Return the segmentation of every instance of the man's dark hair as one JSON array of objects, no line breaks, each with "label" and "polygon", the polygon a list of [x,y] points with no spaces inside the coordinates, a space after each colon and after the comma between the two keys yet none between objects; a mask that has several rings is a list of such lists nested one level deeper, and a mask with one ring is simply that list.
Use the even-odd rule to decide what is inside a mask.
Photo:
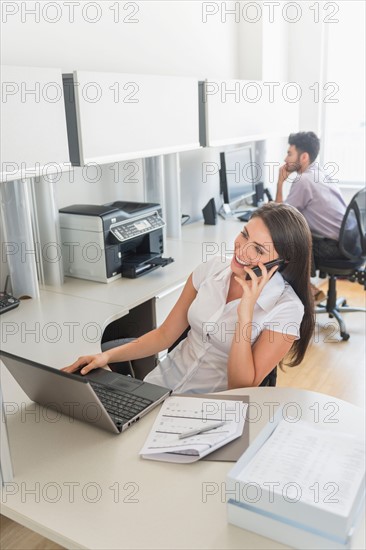
[{"label": "man's dark hair", "polygon": [[293,145],[300,154],[305,152],[308,153],[309,157],[311,163],[314,162],[318,155],[320,147],[320,141],[314,132],[298,132],[300,133],[290,134],[288,141],[289,145]]}]

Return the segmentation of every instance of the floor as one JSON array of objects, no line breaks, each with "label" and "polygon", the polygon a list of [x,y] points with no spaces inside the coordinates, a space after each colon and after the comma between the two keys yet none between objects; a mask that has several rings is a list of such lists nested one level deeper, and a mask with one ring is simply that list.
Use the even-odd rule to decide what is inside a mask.
[{"label": "floor", "polygon": [[[284,387],[295,387],[327,394],[350,402],[365,409],[365,368],[366,316],[365,312],[345,313],[344,315],[347,331],[351,335],[349,341],[343,341],[340,336],[338,324],[326,314],[317,315],[315,331],[313,341],[308,349],[304,360],[301,365],[293,368],[288,368],[283,372],[279,371],[277,385]],[[361,285],[347,281],[337,281],[338,296],[346,297],[349,306],[366,308],[366,294]]]},{"label": "floor", "polygon": [[[291,369],[287,368],[284,372],[279,371],[277,385],[283,387],[294,387],[307,389],[326,394],[348,401],[358,406],[365,407],[365,350],[366,314],[362,312],[345,314],[346,328],[351,335],[350,340],[346,342],[341,340],[336,323],[325,314],[317,316],[317,324],[314,338],[302,364]],[[62,547],[46,539],[3,516],[0,516],[1,535],[0,546],[3,550],[62,550]],[[337,285],[339,295],[346,297],[348,305],[366,307],[365,293],[362,286],[356,283],[340,281]]]}]

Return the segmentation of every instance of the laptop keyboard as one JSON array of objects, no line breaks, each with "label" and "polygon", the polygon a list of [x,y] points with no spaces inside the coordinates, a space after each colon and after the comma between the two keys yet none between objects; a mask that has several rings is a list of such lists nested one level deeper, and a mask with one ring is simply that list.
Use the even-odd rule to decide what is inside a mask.
[{"label": "laptop keyboard", "polygon": [[128,393],[119,390],[117,391],[110,389],[103,385],[93,381],[89,381],[95,392],[107,411],[113,419],[116,422],[124,424],[127,421],[134,417],[148,407],[153,401]]}]

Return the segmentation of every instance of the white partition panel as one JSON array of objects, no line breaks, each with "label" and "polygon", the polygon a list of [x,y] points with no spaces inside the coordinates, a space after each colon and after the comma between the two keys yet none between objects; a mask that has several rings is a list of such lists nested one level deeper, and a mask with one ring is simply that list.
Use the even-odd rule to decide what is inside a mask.
[{"label": "white partition panel", "polygon": [[208,146],[219,146],[285,136],[298,130],[299,122],[299,102],[301,98],[301,91],[296,83],[282,83],[236,80],[206,80],[202,89],[201,101],[205,107],[206,123],[206,142]]},{"label": "white partition panel", "polygon": [[2,256],[2,261],[7,261],[11,280],[12,294],[17,298],[22,298],[26,297],[35,298],[39,298],[39,287],[37,273],[37,252],[36,245],[33,238],[32,225],[32,200],[29,180],[17,180],[1,184],[0,188],[1,198],[1,212],[4,222],[4,244]]},{"label": "white partition panel", "polygon": [[199,148],[198,79],[182,77],[75,71],[74,82],[76,101],[76,111],[81,165],[89,162],[106,163]]},{"label": "white partition panel", "polygon": [[1,140],[1,154],[0,181],[8,181],[58,173],[70,167],[61,69],[52,68],[24,67],[14,66],[1,66],[1,117],[2,121]]}]

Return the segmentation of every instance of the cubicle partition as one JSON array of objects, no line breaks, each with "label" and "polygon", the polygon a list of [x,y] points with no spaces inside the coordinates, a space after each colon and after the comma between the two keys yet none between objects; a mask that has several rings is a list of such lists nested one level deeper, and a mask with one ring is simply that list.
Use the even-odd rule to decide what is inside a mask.
[{"label": "cubicle partition", "polygon": [[77,127],[77,144],[74,140],[70,146],[79,148],[79,165],[93,162],[102,164],[195,149],[199,147],[198,90],[198,83],[195,78],[148,75],[76,71],[72,74],[64,75],[66,110],[69,126]]},{"label": "cubicle partition", "polygon": [[[146,190],[144,199],[160,202],[167,222],[167,236],[181,238],[181,226],[179,152],[192,150],[205,146],[218,147],[287,135],[298,128],[298,94],[294,83],[269,83],[256,81],[208,79],[200,83],[194,77],[182,77],[82,71],[61,75],[61,69],[29,67],[4,67],[2,73],[3,104],[2,113],[5,140],[1,144],[1,181],[27,180],[19,188],[27,187],[29,198],[27,210],[19,208],[19,214],[25,214],[23,226],[29,229],[23,240],[34,245],[34,258],[26,261],[33,264],[28,271],[34,278],[33,290],[21,285],[17,290],[18,295],[38,296],[36,279],[49,284],[62,282],[62,268],[59,264],[54,270],[42,265],[42,257],[37,254],[36,241],[47,245],[47,239],[58,244],[58,227],[56,202],[53,195],[57,174],[74,166],[101,165],[144,157]],[[7,241],[17,244],[20,233],[8,223],[6,229]],[[13,279],[25,265],[13,267]],[[32,186],[26,178],[38,178]],[[14,254],[7,258],[10,263],[18,257]],[[15,211],[22,204],[20,196]]]},{"label": "cubicle partition", "polygon": [[[7,261],[12,283],[12,292],[18,298],[23,296],[35,298],[39,296],[38,279],[42,282],[62,281],[62,270],[58,262],[46,262],[45,267],[49,269],[43,270],[42,244],[55,243],[58,221],[58,215],[54,205],[54,178],[60,177],[63,172],[71,169],[68,146],[61,69],[32,67],[5,66],[1,67],[2,92],[1,116],[2,120],[1,159],[0,171],[2,216],[4,221],[4,241],[2,262]],[[36,209],[34,203],[41,187],[43,192],[41,200],[43,208]],[[41,240],[37,220],[47,221]],[[43,275],[47,271],[46,279]]]},{"label": "cubicle partition", "polygon": [[70,169],[61,69],[50,68],[9,66],[1,66],[2,94],[2,128],[0,181],[11,181],[19,179],[48,175]]},{"label": "cubicle partition", "polygon": [[202,122],[205,126],[205,137],[201,134],[201,138],[207,146],[217,147],[267,139],[269,138],[287,136],[292,132],[296,132],[299,126],[299,103],[301,96],[295,83],[278,82],[278,83],[260,81],[207,79],[200,85],[200,103],[203,108]]}]

